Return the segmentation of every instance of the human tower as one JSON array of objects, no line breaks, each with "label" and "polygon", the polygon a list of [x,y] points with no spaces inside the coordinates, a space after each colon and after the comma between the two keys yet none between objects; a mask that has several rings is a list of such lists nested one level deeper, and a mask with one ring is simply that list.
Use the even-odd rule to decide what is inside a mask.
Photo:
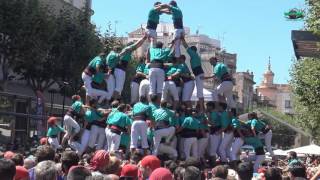
[{"label": "human tower", "polygon": [[[240,149],[243,144],[248,144],[254,147],[256,155],[255,156],[255,172],[265,157],[264,148],[261,139],[264,139],[268,151],[273,155],[271,144],[272,132],[268,125],[259,120],[256,113],[249,113],[247,122],[242,122],[237,119],[236,104],[232,96],[233,80],[226,66],[222,63],[218,63],[219,57],[211,57],[210,62],[212,66],[212,75],[205,78],[201,63],[201,58],[195,46],[189,46],[184,37],[183,14],[176,1],[171,1],[167,3],[156,2],[149,12],[146,30],[141,39],[136,42],[127,44],[125,48],[116,47],[108,54],[102,53],[92,59],[82,73],[82,78],[86,92],[85,105],[79,95],[73,95],[73,103],[63,118],[64,127],[59,126],[58,118],[52,117],[48,119],[48,142],[55,150],[69,146],[81,156],[83,153],[101,149],[116,153],[120,156],[126,153],[140,152],[144,154],[165,155],[173,160],[194,157],[213,165],[217,162],[236,164],[240,159]],[[131,105],[122,103],[121,98],[129,63],[132,59],[132,53],[146,41],[151,45],[140,60],[130,86],[131,94]],[[171,14],[175,31],[173,40],[166,48],[162,42],[157,41],[157,26],[161,14]],[[203,80],[213,78],[219,84],[215,89],[211,101],[205,102],[203,94]],[[194,105],[191,98],[195,86],[198,100]],[[190,57],[191,70],[186,64],[186,56]],[[186,49],[187,55],[181,54],[181,45]],[[61,142],[57,138],[61,131],[64,135]],[[110,108],[100,108],[106,106]]]}]

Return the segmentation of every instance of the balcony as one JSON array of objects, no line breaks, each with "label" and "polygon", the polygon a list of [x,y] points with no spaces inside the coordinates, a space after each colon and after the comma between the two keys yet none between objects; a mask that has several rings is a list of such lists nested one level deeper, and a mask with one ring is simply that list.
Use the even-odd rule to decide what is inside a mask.
[{"label": "balcony", "polygon": [[295,53],[295,56],[299,59],[302,57],[320,57],[320,49],[319,45],[320,41],[320,36],[318,36],[309,31],[301,31],[293,30],[291,34],[291,38],[292,40]]}]

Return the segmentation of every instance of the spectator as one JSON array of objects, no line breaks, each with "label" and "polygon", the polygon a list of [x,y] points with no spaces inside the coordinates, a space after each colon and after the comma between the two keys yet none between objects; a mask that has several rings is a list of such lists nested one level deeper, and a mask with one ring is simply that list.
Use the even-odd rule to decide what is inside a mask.
[{"label": "spectator", "polygon": [[72,151],[67,151],[63,152],[61,159],[61,165],[62,171],[64,174],[64,176],[67,176],[69,169],[73,166],[74,166],[78,165],[79,161],[79,158],[76,152]]},{"label": "spectator", "polygon": [[34,160],[31,158],[26,158],[24,161],[24,165],[23,163],[24,168],[26,168],[28,170],[32,168],[36,165]]},{"label": "spectator", "polygon": [[69,170],[69,172],[67,176],[67,180],[87,180],[89,176],[90,177],[91,177],[91,173],[89,169],[88,169],[83,166],[72,166]]},{"label": "spectator", "polygon": [[200,170],[196,167],[192,166],[189,166],[185,168],[183,176],[183,180],[201,180],[201,174]]},{"label": "spectator", "polygon": [[265,180],[282,180],[282,176],[280,170],[276,168],[268,168],[265,172],[264,174]]},{"label": "spectator", "polygon": [[23,155],[19,153],[16,154],[15,153],[11,160],[15,163],[16,166],[23,166],[24,162],[23,157]]},{"label": "spectator", "polygon": [[47,145],[43,145],[45,146],[39,146],[37,150],[35,155],[36,157],[36,162],[38,163],[44,161],[49,160],[53,161],[55,157],[55,152],[53,148]]},{"label": "spectator", "polygon": [[35,179],[38,180],[56,180],[58,176],[58,173],[54,162],[52,161],[46,160],[48,161],[43,161],[37,164],[37,166],[35,168]]},{"label": "spectator", "polygon": [[304,165],[299,161],[295,161],[297,162],[293,162],[289,163],[289,176],[291,180],[295,180],[297,179],[301,180],[306,179],[306,169]]},{"label": "spectator", "polygon": [[106,174],[117,174],[121,175],[119,174],[120,172],[120,167],[121,161],[115,156],[110,156],[109,162],[107,167],[104,172]]},{"label": "spectator", "polygon": [[177,180],[182,180],[185,172],[185,168],[184,168],[180,166],[178,166],[174,171],[174,179]]},{"label": "spectator", "polygon": [[96,151],[90,162],[90,169],[93,171],[100,172],[100,173],[104,172],[104,171],[108,165],[109,161],[109,155],[107,151],[103,150],[100,150]]},{"label": "spectator", "polygon": [[173,180],[172,174],[168,169],[164,168],[158,168],[154,170],[151,174],[149,180]]},{"label": "spectator", "polygon": [[119,180],[119,176],[112,174],[108,174],[110,175],[105,175],[103,180]]},{"label": "spectator", "polygon": [[4,158],[6,159],[10,159],[11,160],[14,156],[16,154],[11,151],[6,151],[4,154]]},{"label": "spectator", "polygon": [[123,165],[121,172],[120,179],[130,178],[134,180],[136,180],[138,177],[138,167],[136,165],[128,164],[124,166]]},{"label": "spectator", "polygon": [[247,162],[242,162],[244,163],[240,163],[238,166],[237,172],[240,180],[251,180],[253,176],[253,165],[251,163]]},{"label": "spectator", "polygon": [[217,166],[214,168],[212,170],[213,177],[219,177],[217,178],[227,179],[228,173],[228,169],[225,167],[221,165]]},{"label": "spectator", "polygon": [[14,178],[16,180],[29,180],[29,174],[27,169],[22,166],[16,166],[16,174]]},{"label": "spectator", "polygon": [[141,160],[139,168],[140,174],[142,179],[147,179],[155,169],[160,168],[161,164],[161,162],[157,157],[152,155],[147,155],[149,156],[146,156]]},{"label": "spectator", "polygon": [[11,160],[4,158],[5,159],[0,159],[0,174],[1,180],[13,180],[14,177],[16,173],[16,170],[14,162]]}]

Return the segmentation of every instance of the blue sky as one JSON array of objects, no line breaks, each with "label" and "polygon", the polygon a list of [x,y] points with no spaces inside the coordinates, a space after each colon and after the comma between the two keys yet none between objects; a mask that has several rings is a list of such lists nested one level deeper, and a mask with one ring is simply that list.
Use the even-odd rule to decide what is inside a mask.
[{"label": "blue sky", "polygon": [[[289,9],[294,8],[304,8],[304,0],[196,0],[177,0],[179,6],[182,10],[184,15],[184,25],[190,27],[193,34],[199,28],[200,33],[208,35],[213,38],[222,40],[222,45],[228,52],[237,53],[238,58],[237,67],[237,71],[246,71],[247,69],[254,72],[255,80],[258,85],[262,79],[262,75],[266,68],[269,56],[271,57],[272,69],[275,74],[275,83],[286,83],[290,79],[289,72],[294,54],[291,39],[291,30],[294,30],[303,28],[303,22],[299,21],[287,21],[282,14]],[[92,20],[103,31],[109,21],[111,22],[114,27],[116,21],[117,34],[121,36],[126,36],[126,33],[134,30],[147,20],[147,15],[149,10],[155,1],[145,0],[94,0],[92,6],[94,13]],[[160,20],[166,22],[171,22],[171,18],[167,15],[163,15]],[[165,0],[164,4],[170,0]]]}]

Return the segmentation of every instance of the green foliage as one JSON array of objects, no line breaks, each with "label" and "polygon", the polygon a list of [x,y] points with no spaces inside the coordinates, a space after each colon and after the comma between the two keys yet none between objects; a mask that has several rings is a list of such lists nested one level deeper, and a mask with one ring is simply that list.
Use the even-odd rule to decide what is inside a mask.
[{"label": "green foliage", "polygon": [[317,140],[320,136],[320,132],[318,130],[320,127],[320,66],[319,61],[320,59],[316,58],[304,58],[303,60],[295,61],[291,73],[292,80],[290,82],[293,89],[293,92],[295,96],[295,108],[297,123],[303,127],[309,130],[309,131]]},{"label": "green foliage", "polygon": [[1,8],[0,13],[0,32],[6,36],[8,40],[1,43],[1,48],[5,53],[5,58],[13,70],[17,73],[22,75],[29,83],[34,90],[46,90],[52,83],[57,82],[66,81],[70,82],[74,89],[78,89],[81,81],[80,76],[83,69],[86,65],[89,59],[93,58],[101,50],[102,46],[100,40],[100,35],[96,31],[94,26],[90,24],[87,14],[88,9],[76,16],[68,10],[64,9],[57,15],[50,13],[49,8],[41,6],[38,0],[13,0],[9,1],[0,1]]},{"label": "green foliage", "polygon": [[312,31],[317,34],[320,35],[320,1],[318,0],[306,0],[306,3],[309,7],[307,17],[306,23],[307,29]]}]

